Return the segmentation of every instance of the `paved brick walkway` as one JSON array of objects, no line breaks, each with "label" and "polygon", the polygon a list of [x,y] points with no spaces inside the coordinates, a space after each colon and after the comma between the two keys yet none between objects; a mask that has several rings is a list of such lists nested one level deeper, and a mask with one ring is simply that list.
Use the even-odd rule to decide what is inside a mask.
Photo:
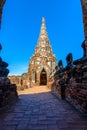
[{"label": "paved brick walkway", "polygon": [[3,114],[0,114],[0,130],[87,130],[87,118],[77,111],[70,105],[65,101],[57,99],[56,97],[51,94],[49,89],[46,88],[46,86],[35,87],[20,92],[19,95],[20,95],[19,98],[18,102],[14,105],[8,110]]}]

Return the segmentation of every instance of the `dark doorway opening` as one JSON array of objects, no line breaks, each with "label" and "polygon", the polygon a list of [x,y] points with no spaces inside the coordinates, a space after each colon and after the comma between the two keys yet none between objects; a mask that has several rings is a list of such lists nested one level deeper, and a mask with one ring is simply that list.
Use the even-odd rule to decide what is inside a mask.
[{"label": "dark doorway opening", "polygon": [[44,68],[43,68],[40,75],[40,85],[47,85],[47,74]]},{"label": "dark doorway opening", "polygon": [[37,73],[35,71],[35,84],[37,81]]}]

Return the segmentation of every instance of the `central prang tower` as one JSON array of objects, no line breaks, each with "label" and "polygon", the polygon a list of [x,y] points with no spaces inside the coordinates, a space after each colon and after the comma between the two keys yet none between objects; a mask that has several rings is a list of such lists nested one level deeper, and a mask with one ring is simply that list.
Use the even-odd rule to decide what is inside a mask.
[{"label": "central prang tower", "polygon": [[56,59],[54,55],[52,53],[52,48],[50,44],[50,42],[48,38],[48,35],[46,29],[45,20],[46,19],[42,18],[42,23],[39,37],[37,46],[36,46],[34,55],[31,57],[29,66],[28,70],[28,74],[31,87],[33,85],[31,84],[36,85],[47,85],[47,82],[48,84],[50,74],[55,70],[56,63]]}]

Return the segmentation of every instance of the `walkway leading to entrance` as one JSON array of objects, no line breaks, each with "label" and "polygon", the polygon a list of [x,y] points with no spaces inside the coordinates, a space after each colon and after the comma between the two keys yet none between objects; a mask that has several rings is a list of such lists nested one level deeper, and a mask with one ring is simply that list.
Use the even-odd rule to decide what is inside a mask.
[{"label": "walkway leading to entrance", "polygon": [[19,101],[3,114],[0,114],[0,130],[87,130],[87,118],[77,111],[70,105],[65,101],[58,99],[50,93],[50,90],[45,86],[39,86],[41,87],[36,87],[27,89],[19,92]]}]

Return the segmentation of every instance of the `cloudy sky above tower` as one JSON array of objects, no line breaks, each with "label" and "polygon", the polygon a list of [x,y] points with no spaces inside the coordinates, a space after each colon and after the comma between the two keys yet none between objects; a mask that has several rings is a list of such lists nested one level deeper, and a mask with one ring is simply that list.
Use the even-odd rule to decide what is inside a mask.
[{"label": "cloudy sky above tower", "polygon": [[57,59],[57,63],[61,58],[65,67],[66,63],[65,59],[68,53],[72,52],[74,61],[75,60],[81,58],[83,55],[83,51],[81,47],[81,45],[84,39],[84,34],[83,23],[81,5],[80,0],[43,0],[45,1],[37,0],[7,0],[4,6],[3,10],[2,27],[0,31],[0,41],[2,44],[3,49],[0,55],[3,59],[5,61],[9,63],[9,67],[8,67],[10,71],[9,75],[15,75],[13,74],[19,75],[23,73],[28,71],[28,66],[30,58],[34,53],[34,50],[37,44],[40,32],[40,30],[42,22],[42,17],[44,17],[46,22],[46,28],[48,33],[48,37],[50,41],[51,47],[52,45],[53,54],[55,54]]}]

